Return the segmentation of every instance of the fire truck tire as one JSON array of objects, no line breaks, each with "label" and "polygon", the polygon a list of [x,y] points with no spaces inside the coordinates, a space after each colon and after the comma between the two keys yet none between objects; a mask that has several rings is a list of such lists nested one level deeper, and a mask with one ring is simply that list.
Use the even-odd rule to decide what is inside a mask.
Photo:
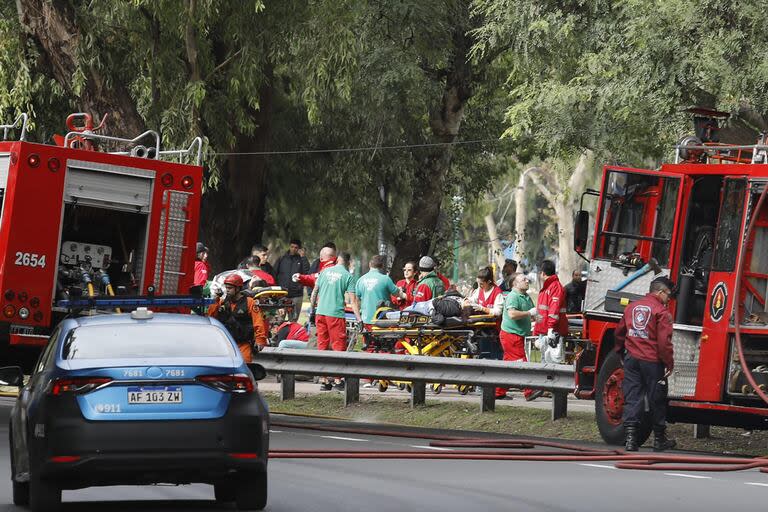
[{"label": "fire truck tire", "polygon": [[[595,412],[597,425],[602,438],[608,444],[620,446],[624,444],[625,438],[624,427],[621,418],[623,410],[623,394],[622,390],[623,374],[623,363],[618,353],[611,351],[602,363],[598,375],[595,396]],[[651,432],[650,414],[646,414],[638,430],[638,442],[641,446],[648,438]]]}]

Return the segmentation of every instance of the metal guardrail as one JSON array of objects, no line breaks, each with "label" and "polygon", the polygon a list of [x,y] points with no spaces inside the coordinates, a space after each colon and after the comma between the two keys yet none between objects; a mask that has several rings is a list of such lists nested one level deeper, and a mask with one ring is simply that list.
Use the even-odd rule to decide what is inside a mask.
[{"label": "metal guardrail", "polygon": [[482,387],[483,393],[481,411],[494,411],[494,387],[511,387],[540,389],[552,392],[552,420],[567,416],[567,395],[574,390],[574,370],[572,366],[541,363],[511,362],[482,359],[468,359],[354,352],[341,352],[294,349],[265,348],[253,360],[262,365],[268,372],[282,375],[281,394],[283,401],[295,397],[295,374],[323,376],[346,377],[345,405],[359,401],[359,379],[366,378],[411,381],[411,405],[415,406],[424,404],[427,383],[464,384]]}]

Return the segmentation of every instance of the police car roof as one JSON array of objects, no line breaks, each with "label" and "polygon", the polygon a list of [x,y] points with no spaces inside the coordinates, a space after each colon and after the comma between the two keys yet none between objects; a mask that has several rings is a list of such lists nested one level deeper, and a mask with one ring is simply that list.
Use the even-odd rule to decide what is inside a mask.
[{"label": "police car roof", "polygon": [[177,323],[204,325],[211,325],[211,320],[207,317],[189,314],[161,313],[154,313],[150,319],[134,319],[129,312],[122,314],[112,314],[73,318],[74,322],[79,326],[94,325],[104,325],[133,324],[140,322],[145,322],[153,324],[179,324]]}]

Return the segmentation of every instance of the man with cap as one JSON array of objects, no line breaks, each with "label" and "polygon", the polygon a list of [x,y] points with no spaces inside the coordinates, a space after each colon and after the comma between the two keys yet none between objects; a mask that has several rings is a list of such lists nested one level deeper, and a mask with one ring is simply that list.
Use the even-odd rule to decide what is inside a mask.
[{"label": "man with cap", "polygon": [[438,276],[435,270],[435,261],[429,256],[423,256],[419,261],[419,280],[414,295],[414,303],[429,301],[445,293],[446,288],[442,281]]},{"label": "man with cap", "polygon": [[226,277],[224,283],[225,293],[223,297],[219,297],[208,309],[208,316],[215,318],[225,326],[236,342],[244,360],[248,362],[252,362],[253,345],[255,341],[257,346],[265,346],[267,342],[268,327],[261,311],[253,299],[242,293],[244,284],[242,277],[237,272]]},{"label": "man with cap", "polygon": [[630,451],[638,451],[638,429],[644,413],[645,397],[647,397],[651,413],[654,436],[653,451],[662,451],[674,448],[677,442],[666,437],[667,378],[674,368],[672,336],[673,332],[672,318],[667,306],[675,284],[666,277],[658,277],[651,282],[649,292],[645,297],[628,305],[615,331],[616,350],[621,354],[625,348],[623,389],[624,399],[623,421],[626,433],[625,450]]}]

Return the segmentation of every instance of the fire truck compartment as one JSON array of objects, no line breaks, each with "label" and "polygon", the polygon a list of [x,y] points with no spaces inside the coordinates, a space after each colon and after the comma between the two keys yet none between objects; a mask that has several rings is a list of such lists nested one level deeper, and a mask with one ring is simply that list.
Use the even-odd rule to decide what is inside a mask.
[{"label": "fire truck compartment", "polygon": [[[57,295],[61,298],[67,298],[71,289],[85,290],[86,284],[83,277],[84,272],[93,283],[95,294],[100,295],[106,294],[105,280],[101,271],[105,271],[114,291],[131,295],[139,293],[142,275],[148,224],[148,215],[142,213],[74,204],[65,204],[62,237],[62,246],[60,250],[57,283]],[[93,260],[83,258],[82,254],[93,253]]]},{"label": "fire truck compartment", "polygon": [[[747,368],[751,370],[752,376],[762,391],[768,391],[768,335],[742,334],[743,351]],[[741,367],[738,354],[733,337],[731,337],[731,346],[728,370],[728,381],[727,394],[733,398],[741,398],[750,399],[750,402],[761,401],[746,379]]]}]

